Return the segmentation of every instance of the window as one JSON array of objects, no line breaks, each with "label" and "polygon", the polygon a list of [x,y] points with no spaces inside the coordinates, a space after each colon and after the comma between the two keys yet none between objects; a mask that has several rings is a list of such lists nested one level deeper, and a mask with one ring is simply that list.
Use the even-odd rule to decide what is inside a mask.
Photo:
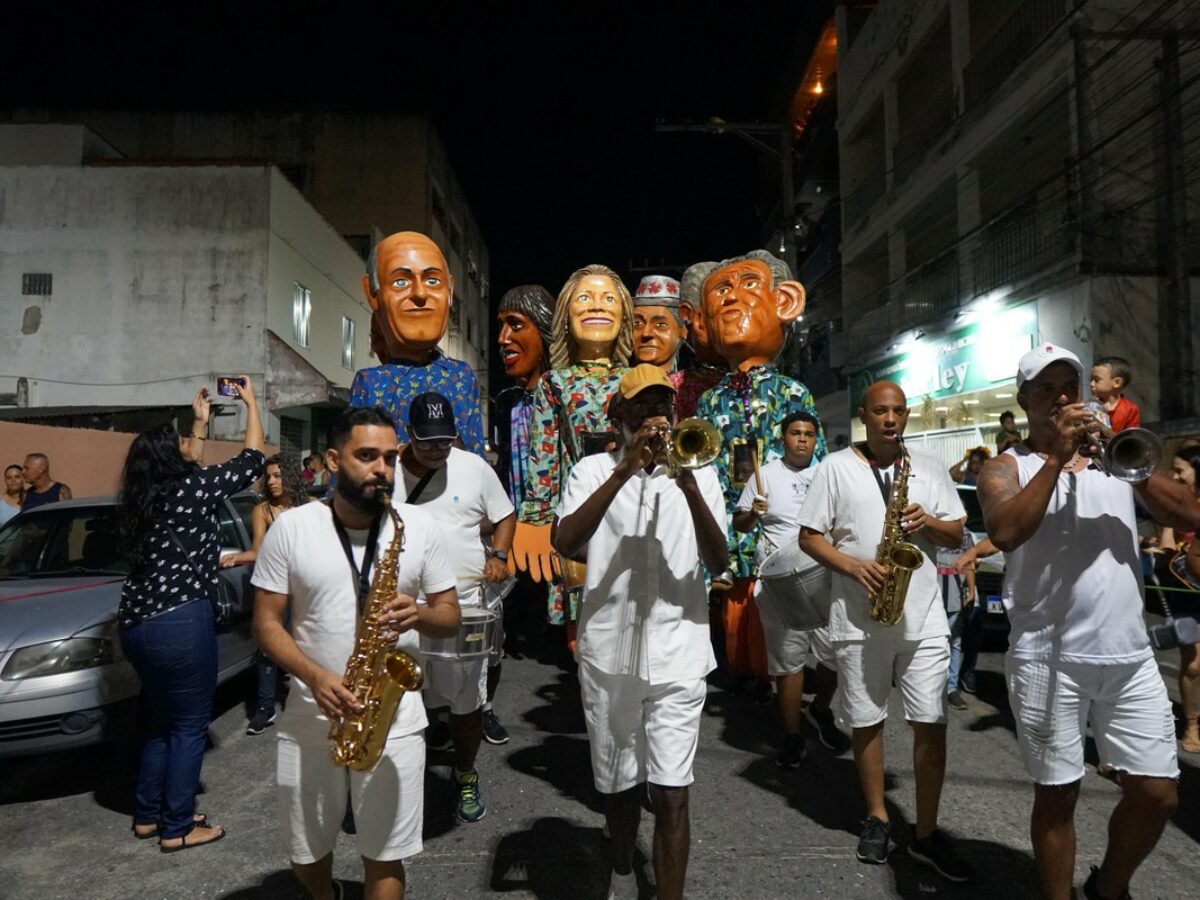
[{"label": "window", "polygon": [[311,298],[311,291],[298,283],[294,283],[293,302],[293,339],[295,344],[300,347],[306,348],[310,346],[310,323],[312,303]]},{"label": "window", "polygon": [[22,294],[29,296],[48,296],[52,294],[52,273],[23,273],[22,278]]},{"label": "window", "polygon": [[470,318],[467,319],[467,341],[469,346],[474,346],[474,337],[473,320]]},{"label": "window", "polygon": [[355,370],[355,347],[356,323],[350,318],[342,316],[342,367],[351,370]]}]

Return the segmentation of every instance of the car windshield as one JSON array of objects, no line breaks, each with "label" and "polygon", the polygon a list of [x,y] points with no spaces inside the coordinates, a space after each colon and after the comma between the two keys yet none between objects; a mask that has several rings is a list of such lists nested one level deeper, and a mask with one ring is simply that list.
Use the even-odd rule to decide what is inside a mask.
[{"label": "car windshield", "polygon": [[981,507],[976,490],[972,487],[965,487],[959,486],[958,493],[967,514],[966,528],[972,532],[978,534],[986,531]]},{"label": "car windshield", "polygon": [[127,564],[121,555],[115,506],[91,506],[40,510],[18,516],[0,529],[0,578],[29,578],[62,575],[110,573],[116,575],[127,574]]}]

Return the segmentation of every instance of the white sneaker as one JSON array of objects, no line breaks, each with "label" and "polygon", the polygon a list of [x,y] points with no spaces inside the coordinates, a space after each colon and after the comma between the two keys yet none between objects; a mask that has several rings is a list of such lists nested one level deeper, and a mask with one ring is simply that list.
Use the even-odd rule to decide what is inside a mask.
[{"label": "white sneaker", "polygon": [[611,875],[607,900],[638,900],[638,887],[636,875],[633,871],[626,875],[619,875],[614,871]]}]

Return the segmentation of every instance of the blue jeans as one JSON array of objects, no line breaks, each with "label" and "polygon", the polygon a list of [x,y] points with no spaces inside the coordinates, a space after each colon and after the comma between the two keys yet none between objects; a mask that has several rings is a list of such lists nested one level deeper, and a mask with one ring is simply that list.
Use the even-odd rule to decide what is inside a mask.
[{"label": "blue jeans", "polygon": [[121,647],[141,680],[146,733],[140,748],[134,819],[136,824],[160,824],[160,837],[169,838],[185,836],[193,826],[195,803],[217,677],[217,648],[212,605],[203,598],[120,630]]},{"label": "blue jeans", "polygon": [[965,611],[956,611],[947,613],[950,635],[949,641],[950,647],[950,658],[947,685],[947,694],[958,690],[959,675],[963,655],[962,650],[962,633],[966,618]]},{"label": "blue jeans", "polygon": [[259,710],[274,711],[277,696],[278,684],[278,668],[272,659],[259,649],[256,653],[257,685],[257,702],[255,707]]},{"label": "blue jeans", "polygon": [[947,693],[959,690],[960,677],[974,672],[978,648],[978,636],[980,619],[979,600],[960,611],[947,613],[950,635],[950,660],[947,685]]}]

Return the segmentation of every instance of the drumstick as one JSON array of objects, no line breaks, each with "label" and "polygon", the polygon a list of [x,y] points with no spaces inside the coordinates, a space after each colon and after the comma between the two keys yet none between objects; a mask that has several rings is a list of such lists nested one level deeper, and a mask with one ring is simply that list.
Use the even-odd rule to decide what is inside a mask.
[{"label": "drumstick", "polygon": [[765,497],[764,488],[761,475],[760,463],[756,445],[751,447],[751,455],[753,466],[757,494]]}]

